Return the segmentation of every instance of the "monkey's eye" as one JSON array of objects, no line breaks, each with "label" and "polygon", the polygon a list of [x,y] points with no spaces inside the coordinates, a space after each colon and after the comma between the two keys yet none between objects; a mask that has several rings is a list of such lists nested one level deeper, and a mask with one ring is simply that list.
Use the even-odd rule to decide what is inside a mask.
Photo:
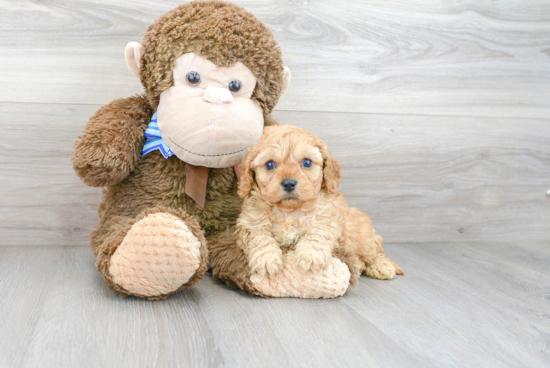
[{"label": "monkey's eye", "polygon": [[191,85],[195,86],[199,84],[200,84],[201,80],[199,73],[193,71],[188,73],[186,78],[188,83]]},{"label": "monkey's eye", "polygon": [[229,90],[232,92],[238,92],[240,90],[241,86],[240,82],[236,80],[235,81],[231,81],[228,86]]},{"label": "monkey's eye", "polygon": [[302,165],[305,168],[311,168],[312,166],[312,162],[311,160],[306,158],[306,159],[303,160]]},{"label": "monkey's eye", "polygon": [[274,169],[275,167],[275,163],[272,161],[268,161],[265,165],[266,170],[270,171]]}]

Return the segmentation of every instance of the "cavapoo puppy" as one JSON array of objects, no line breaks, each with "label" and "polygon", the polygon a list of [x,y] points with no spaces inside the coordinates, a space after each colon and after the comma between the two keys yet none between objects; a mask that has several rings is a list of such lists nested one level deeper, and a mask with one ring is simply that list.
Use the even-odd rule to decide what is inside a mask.
[{"label": "cavapoo puppy", "polygon": [[378,279],[392,279],[397,274],[404,274],[403,270],[386,256],[382,247],[382,239],[373,228],[369,217],[355,208],[350,208],[342,195],[338,192],[341,168],[331,156],[326,144],[310,132],[293,125],[265,127],[263,138],[250,151],[245,160],[238,193],[244,200],[242,211],[237,223],[237,243],[246,255],[252,272],[272,275],[282,270],[285,263],[290,263],[304,271],[317,271],[327,266],[335,249],[341,247],[351,254],[358,269],[370,277]]}]

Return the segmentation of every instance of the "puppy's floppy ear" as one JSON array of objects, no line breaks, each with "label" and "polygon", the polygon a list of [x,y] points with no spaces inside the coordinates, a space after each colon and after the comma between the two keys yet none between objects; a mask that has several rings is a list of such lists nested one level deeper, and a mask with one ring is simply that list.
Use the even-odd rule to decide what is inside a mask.
[{"label": "puppy's floppy ear", "polygon": [[243,199],[249,196],[252,186],[254,182],[254,172],[253,170],[254,160],[259,153],[259,149],[255,146],[248,152],[243,165],[243,170],[240,177],[238,195]]},{"label": "puppy's floppy ear", "polygon": [[243,163],[243,168],[240,179],[239,184],[239,188],[238,195],[243,199],[249,196],[253,185],[255,180],[254,165],[254,161],[259,154],[262,146],[266,139],[277,131],[278,126],[265,126],[264,129],[263,134],[257,144],[253,146],[247,154],[245,159]]},{"label": "puppy's floppy ear", "polygon": [[331,155],[327,145],[323,141],[319,140],[318,146],[323,158],[323,182],[322,186],[330,193],[336,194],[340,184],[341,178],[341,167],[338,162]]}]

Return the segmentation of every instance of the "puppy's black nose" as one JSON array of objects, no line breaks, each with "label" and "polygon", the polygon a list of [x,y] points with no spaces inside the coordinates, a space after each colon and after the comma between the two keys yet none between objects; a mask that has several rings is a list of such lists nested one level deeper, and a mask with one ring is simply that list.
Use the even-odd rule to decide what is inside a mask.
[{"label": "puppy's black nose", "polygon": [[293,192],[291,191],[295,190],[297,182],[295,179],[283,179],[283,180],[281,184],[284,190],[288,192]]}]

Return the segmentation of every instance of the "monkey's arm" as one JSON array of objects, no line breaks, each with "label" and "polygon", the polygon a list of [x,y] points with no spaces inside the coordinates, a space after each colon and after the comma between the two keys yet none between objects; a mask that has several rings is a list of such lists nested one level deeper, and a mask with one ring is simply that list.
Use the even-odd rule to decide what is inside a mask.
[{"label": "monkey's arm", "polygon": [[134,96],[124,99],[117,99],[99,109],[90,119],[84,129],[79,141],[76,141],[74,146],[75,150],[72,161],[75,172],[88,186],[99,187],[113,185],[118,183],[128,176],[135,167],[137,162],[141,155],[141,151],[144,143],[144,132],[153,113],[152,109],[144,96]]}]

